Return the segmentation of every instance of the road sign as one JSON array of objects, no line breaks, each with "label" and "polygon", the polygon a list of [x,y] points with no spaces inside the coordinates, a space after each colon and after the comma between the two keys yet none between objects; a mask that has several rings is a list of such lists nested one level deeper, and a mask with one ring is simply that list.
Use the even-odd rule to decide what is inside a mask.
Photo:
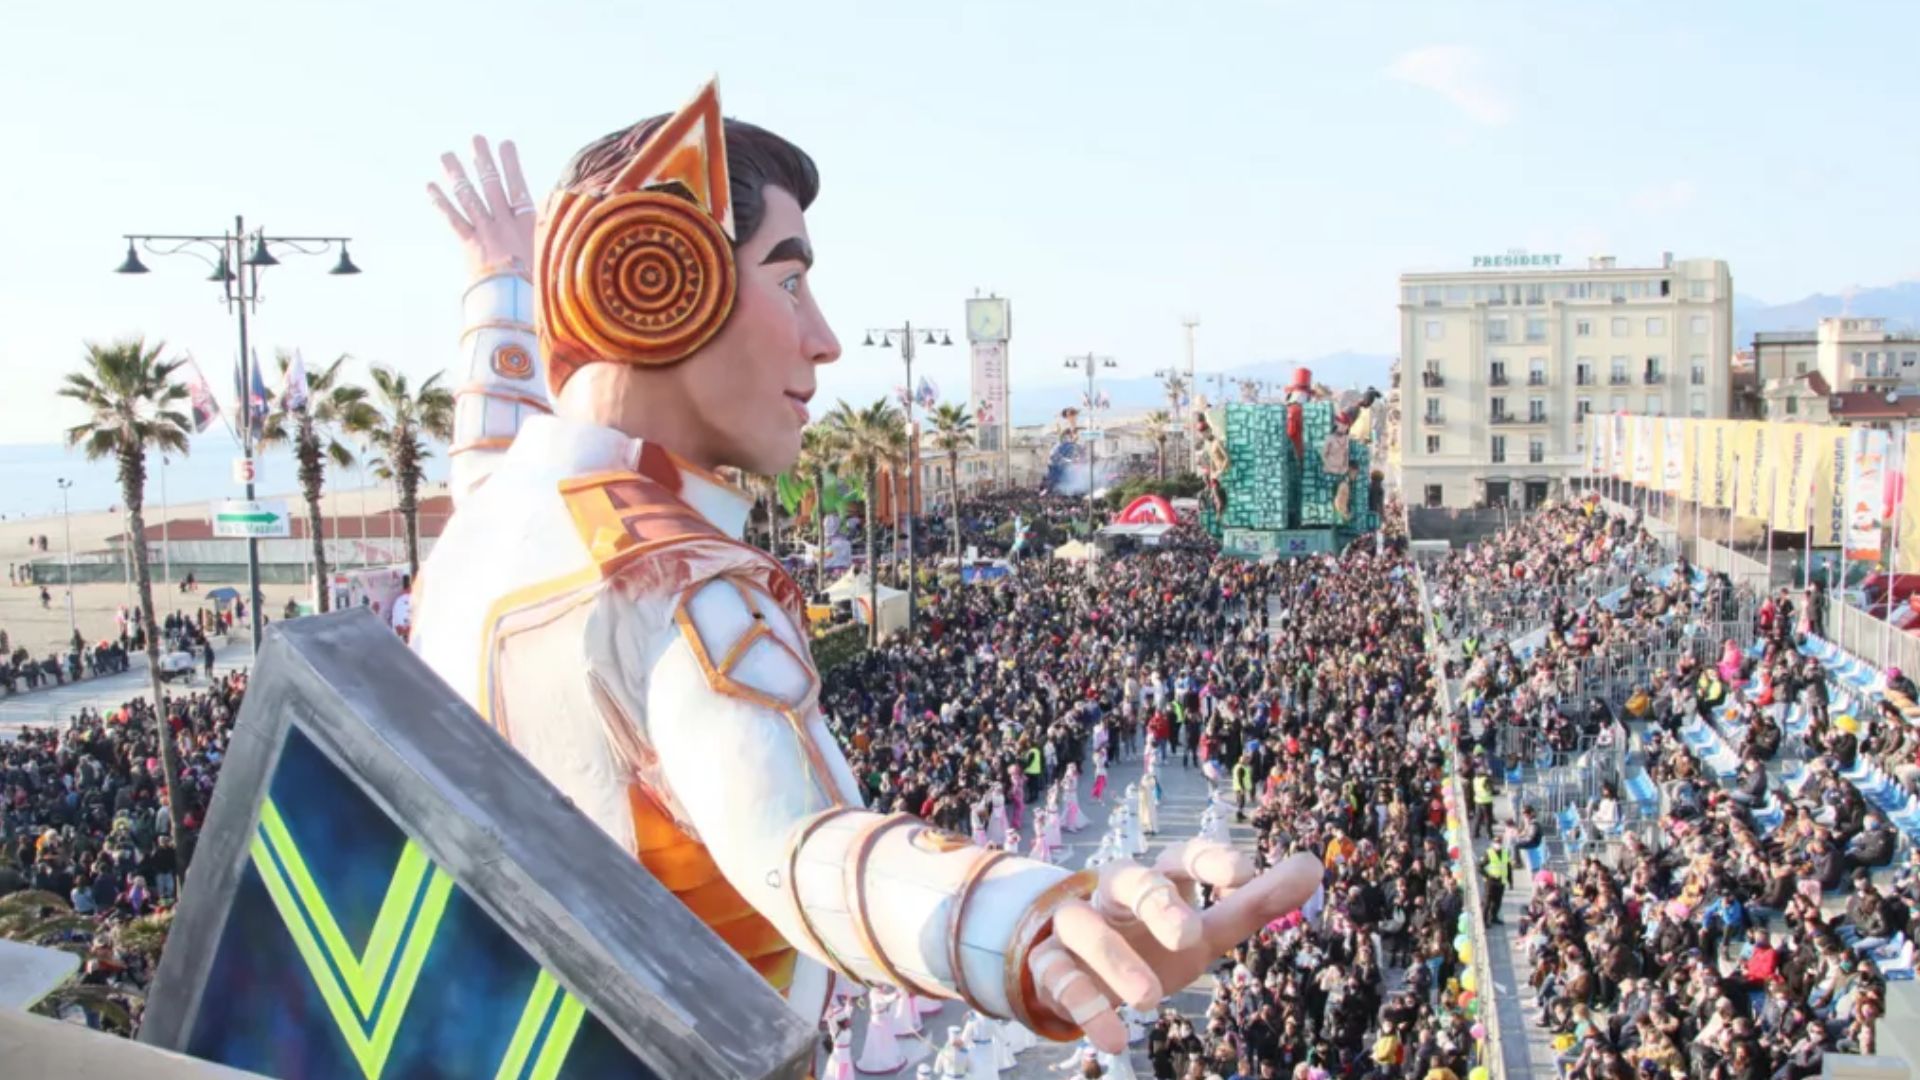
[{"label": "road sign", "polygon": [[232,460],[232,468],[233,482],[237,484],[246,484],[254,482],[256,477],[254,460],[250,457],[239,457]]},{"label": "road sign", "polygon": [[238,538],[285,538],[291,536],[290,517],[285,502],[267,501],[224,500],[214,506],[213,529],[215,537]]}]

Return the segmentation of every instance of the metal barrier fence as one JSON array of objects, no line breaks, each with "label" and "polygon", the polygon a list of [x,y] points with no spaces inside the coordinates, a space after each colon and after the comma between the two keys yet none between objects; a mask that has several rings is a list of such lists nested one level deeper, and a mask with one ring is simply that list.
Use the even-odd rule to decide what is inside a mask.
[{"label": "metal barrier fence", "polygon": [[[1486,1034],[1479,1057],[1488,1080],[1507,1080],[1499,1011],[1492,993],[1496,985],[1486,927],[1485,903],[1477,846],[1470,827],[1458,829],[1464,909],[1470,924],[1468,932],[1472,950],[1471,965],[1480,1000],[1487,1003],[1479,1011],[1479,1020],[1484,1026]],[[1454,697],[1444,666],[1445,645],[1434,628],[1433,611],[1424,575],[1417,564],[1410,563],[1425,623],[1429,630],[1425,643],[1429,667],[1439,683],[1443,717],[1452,717]],[[1443,723],[1440,730],[1452,763],[1447,780],[1453,804],[1464,821],[1471,805],[1467,784],[1460,770],[1458,746]]]}]

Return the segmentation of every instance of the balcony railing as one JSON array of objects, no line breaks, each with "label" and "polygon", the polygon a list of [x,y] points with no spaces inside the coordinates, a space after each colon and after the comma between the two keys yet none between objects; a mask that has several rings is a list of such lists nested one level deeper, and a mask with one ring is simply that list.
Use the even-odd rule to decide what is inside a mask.
[{"label": "balcony railing", "polygon": [[1434,371],[1422,372],[1422,385],[1427,388],[1439,388],[1444,386],[1445,382],[1444,377],[1438,372]]},{"label": "balcony railing", "polygon": [[1623,373],[1614,373],[1609,376],[1608,383],[1613,386],[1622,386],[1629,385],[1631,381],[1629,376]]},{"label": "balcony railing", "polygon": [[1689,385],[1698,386],[1704,386],[1706,383],[1705,373],[1701,371],[1695,371],[1690,374]]},{"label": "balcony railing", "polygon": [[1530,412],[1527,416],[1526,423],[1531,424],[1542,424],[1546,423],[1548,418],[1546,412],[1543,410],[1538,412]]},{"label": "balcony railing", "polygon": [[1490,463],[1497,465],[1505,464],[1507,459],[1504,453],[1499,453],[1490,455]]},{"label": "balcony railing", "polygon": [[1582,371],[1576,374],[1576,385],[1586,387],[1595,385],[1595,378],[1591,372]]},{"label": "balcony railing", "polygon": [[1422,421],[1425,425],[1432,426],[1444,426],[1445,422],[1445,417],[1441,414],[1434,414],[1430,413],[1422,415]]},{"label": "balcony railing", "polygon": [[1517,422],[1517,414],[1507,413],[1493,413],[1489,419],[1489,423],[1495,425],[1503,425],[1512,424]]},{"label": "balcony railing", "polygon": [[1508,375],[1503,372],[1496,371],[1491,373],[1489,377],[1489,384],[1495,386],[1503,386],[1508,385],[1510,380]]},{"label": "balcony railing", "polygon": [[1643,380],[1646,385],[1656,385],[1664,383],[1665,379],[1665,373],[1657,371],[1648,371],[1643,374]]},{"label": "balcony railing", "polygon": [[1528,378],[1528,386],[1540,387],[1548,384],[1547,376],[1545,372],[1530,372]]}]

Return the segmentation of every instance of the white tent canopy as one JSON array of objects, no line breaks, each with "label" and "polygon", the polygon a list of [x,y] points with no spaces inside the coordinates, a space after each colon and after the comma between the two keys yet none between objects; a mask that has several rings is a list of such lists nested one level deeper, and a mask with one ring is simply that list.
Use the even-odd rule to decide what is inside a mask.
[{"label": "white tent canopy", "polygon": [[1072,562],[1083,562],[1097,557],[1097,551],[1093,546],[1078,540],[1072,540],[1054,549],[1053,554],[1054,558]]},{"label": "white tent canopy", "polygon": [[[873,595],[867,576],[850,572],[826,587],[826,595],[833,603],[852,602],[857,619],[864,623],[872,623],[870,604]],[[882,584],[877,587],[880,613],[879,625],[881,637],[886,638],[907,625],[909,599],[904,591]]]}]

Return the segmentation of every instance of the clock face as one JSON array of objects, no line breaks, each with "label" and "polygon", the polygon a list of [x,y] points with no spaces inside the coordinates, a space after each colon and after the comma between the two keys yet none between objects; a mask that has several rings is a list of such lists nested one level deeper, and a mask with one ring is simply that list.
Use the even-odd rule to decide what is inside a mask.
[{"label": "clock face", "polygon": [[1000,299],[968,300],[967,320],[969,339],[975,342],[999,342],[1008,340],[1008,318],[1007,301]]}]

